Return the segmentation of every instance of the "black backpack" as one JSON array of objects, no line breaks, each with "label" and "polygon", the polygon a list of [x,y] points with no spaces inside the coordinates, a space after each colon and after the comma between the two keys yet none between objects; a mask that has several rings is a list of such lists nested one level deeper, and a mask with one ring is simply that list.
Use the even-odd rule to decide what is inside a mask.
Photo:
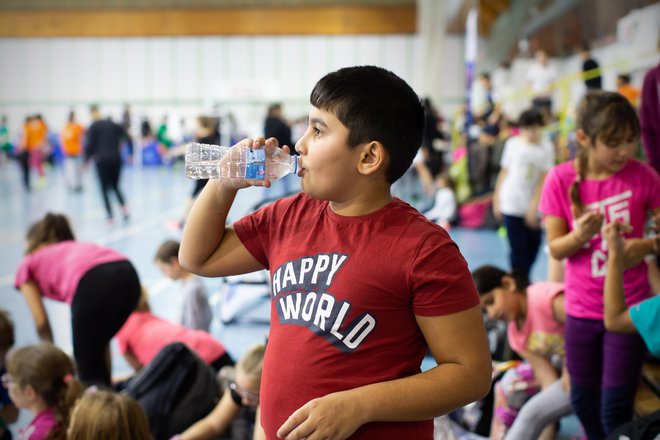
[{"label": "black backpack", "polygon": [[634,420],[618,427],[617,429],[608,436],[608,440],[618,440],[622,438],[633,440],[655,440],[660,439],[660,410]]},{"label": "black backpack", "polygon": [[185,345],[177,342],[165,346],[149,364],[130,380],[124,392],[135,398],[145,411],[149,422],[151,432],[155,440],[166,440],[176,434],[181,432],[208,414],[215,406],[219,399],[219,387],[213,369],[202,361],[196,354]]}]

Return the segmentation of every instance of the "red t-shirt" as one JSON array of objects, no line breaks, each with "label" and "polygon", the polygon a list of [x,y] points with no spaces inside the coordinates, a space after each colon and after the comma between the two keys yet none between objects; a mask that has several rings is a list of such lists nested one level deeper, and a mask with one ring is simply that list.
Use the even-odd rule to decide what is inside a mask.
[{"label": "red t-shirt", "polygon": [[[270,330],[262,377],[261,398],[261,420],[268,439],[275,439],[277,430],[293,412],[312,399],[331,393],[417,374],[428,346],[415,320],[415,315],[434,316],[455,313],[477,305],[479,300],[465,260],[444,229],[430,222],[405,202],[397,199],[378,211],[359,217],[343,217],[332,212],[327,202],[301,194],[276,202],[234,223],[236,234],[252,255],[270,271],[272,293]],[[372,423],[360,427],[350,439],[432,439],[433,425],[431,420],[418,422]]]}]

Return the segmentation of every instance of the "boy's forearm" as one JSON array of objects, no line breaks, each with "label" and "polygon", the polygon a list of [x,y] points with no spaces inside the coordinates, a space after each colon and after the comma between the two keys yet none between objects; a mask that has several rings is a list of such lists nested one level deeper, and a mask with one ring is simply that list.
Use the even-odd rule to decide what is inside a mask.
[{"label": "boy's forearm", "polygon": [[379,421],[414,421],[430,419],[449,412],[455,409],[480,399],[487,393],[490,385],[490,364],[483,375],[480,371],[471,371],[467,367],[457,364],[443,364],[425,372],[403,379],[372,384],[352,390],[363,412],[364,423]]},{"label": "boy's forearm", "polygon": [[179,261],[182,267],[197,274],[218,247],[224,235],[228,214],[236,196],[238,190],[225,188],[219,180],[210,180],[203,190],[194,204],[185,223],[179,254]]}]

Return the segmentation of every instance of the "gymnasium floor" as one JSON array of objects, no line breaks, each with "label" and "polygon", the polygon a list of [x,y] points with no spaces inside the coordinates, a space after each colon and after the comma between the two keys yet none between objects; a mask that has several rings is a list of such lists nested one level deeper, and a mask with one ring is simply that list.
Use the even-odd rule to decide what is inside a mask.
[{"label": "gymnasium floor", "polygon": [[[0,167],[0,306],[10,312],[16,326],[16,347],[38,341],[28,309],[22,297],[13,287],[14,273],[23,255],[25,231],[29,225],[49,211],[65,213],[71,221],[78,240],[91,241],[114,248],[127,256],[134,264],[144,285],[148,288],[153,312],[176,322],[180,306],[179,285],[163,277],[153,263],[153,256],[161,242],[169,238],[179,239],[180,234],[165,227],[166,220],[179,218],[193,183],[185,178],[181,164],[172,168],[123,168],[121,185],[131,210],[130,222],[125,223],[119,220],[112,225],[107,224],[94,170],[90,169],[83,175],[84,191],[80,193],[70,193],[65,190],[61,168],[48,169],[45,181],[39,182],[33,174],[33,190],[29,194],[23,189],[17,164],[4,162]],[[232,296],[229,300],[222,300],[221,290],[224,281],[216,279],[204,279],[216,314],[211,331],[225,343],[233,357],[237,359],[254,343],[263,341],[267,334],[268,305],[259,291],[247,302]],[[492,230],[473,230],[454,228],[450,233],[460,247],[471,268],[487,263],[496,264],[504,267],[508,265],[506,240]],[[296,187],[295,177],[289,176],[290,182],[277,182],[271,189],[252,188],[241,191],[230,214],[230,220],[235,220],[252,209],[259,201],[284,193],[286,183],[292,188]],[[56,344],[72,353],[68,307],[48,300],[46,306],[51,320]],[[113,375],[129,374],[130,369],[113,345]],[[577,421],[572,417],[562,423],[562,432],[559,438],[568,439],[577,432]],[[532,274],[533,280],[544,279],[546,272],[546,257],[541,253]],[[14,429],[25,426],[31,418],[24,411]],[[226,322],[235,317],[231,323],[222,323],[219,317],[222,313]]]}]

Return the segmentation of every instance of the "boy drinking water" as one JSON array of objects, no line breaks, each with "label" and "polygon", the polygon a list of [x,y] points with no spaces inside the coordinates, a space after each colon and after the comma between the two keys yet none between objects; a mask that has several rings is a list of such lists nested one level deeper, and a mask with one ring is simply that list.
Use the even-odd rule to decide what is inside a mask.
[{"label": "boy drinking water", "polygon": [[[404,81],[387,70],[371,66],[344,68],[324,76],[312,89],[308,129],[295,147],[300,156],[302,193],[280,200],[227,226],[226,217],[239,189],[252,185],[271,186],[269,181],[223,179],[210,181],[196,202],[185,226],[179,256],[182,266],[195,273],[213,277],[245,273],[268,268],[272,286],[271,323],[262,376],[260,399],[261,420],[267,439],[433,439],[432,418],[484,397],[490,386],[491,363],[477,293],[465,261],[447,233],[404,202],[391,196],[390,187],[409,167],[422,141],[424,114],[418,97]],[[239,144],[268,149],[279,146],[276,138],[243,139]],[[420,365],[428,346],[438,365],[422,373]]]}]

